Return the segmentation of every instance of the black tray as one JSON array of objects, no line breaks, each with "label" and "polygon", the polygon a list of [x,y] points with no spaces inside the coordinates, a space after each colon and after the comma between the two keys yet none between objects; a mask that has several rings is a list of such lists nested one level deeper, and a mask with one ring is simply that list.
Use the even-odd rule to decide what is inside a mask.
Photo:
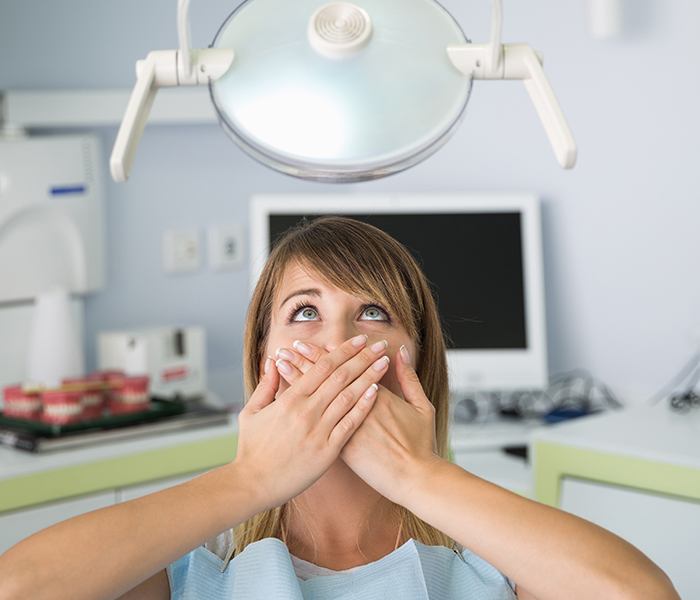
[{"label": "black tray", "polygon": [[175,400],[151,397],[148,409],[135,413],[105,416],[88,421],[67,425],[58,425],[29,420],[7,417],[0,410],[0,427],[19,432],[30,433],[34,436],[49,438],[57,438],[67,435],[85,432],[92,430],[105,430],[151,422],[167,417],[182,414],[187,409],[184,401],[176,399]]}]

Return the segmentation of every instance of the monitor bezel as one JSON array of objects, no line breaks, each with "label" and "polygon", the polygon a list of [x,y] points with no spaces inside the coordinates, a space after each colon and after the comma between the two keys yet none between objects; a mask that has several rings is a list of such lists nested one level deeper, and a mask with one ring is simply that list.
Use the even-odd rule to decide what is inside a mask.
[{"label": "monitor bezel", "polygon": [[526,332],[529,348],[508,350],[500,349],[452,349],[447,351],[450,385],[452,393],[467,393],[471,391],[494,391],[546,389],[548,380],[545,308],[540,201],[531,193],[397,193],[363,194],[257,194],[251,197],[250,205],[251,273],[251,292],[268,255],[269,216],[275,214],[295,215],[314,214],[337,214],[341,215],[364,214],[472,212],[519,212],[521,216],[521,228]]}]

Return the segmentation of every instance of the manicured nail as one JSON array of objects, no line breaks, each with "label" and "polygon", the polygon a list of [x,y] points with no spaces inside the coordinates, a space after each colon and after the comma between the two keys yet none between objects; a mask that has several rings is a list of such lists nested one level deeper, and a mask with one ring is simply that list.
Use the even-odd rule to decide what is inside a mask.
[{"label": "manicured nail", "polygon": [[410,365],[411,361],[411,358],[409,353],[404,344],[400,348],[400,355],[402,360],[404,364],[409,365]]},{"label": "manicured nail", "polygon": [[378,390],[378,385],[374,382],[368,389],[363,396],[367,399],[372,399],[376,394]]},{"label": "manicured nail", "polygon": [[273,361],[268,357],[265,362],[264,367],[264,373],[266,374],[268,373],[270,368]]},{"label": "manicured nail", "polygon": [[390,360],[388,356],[384,356],[379,359],[373,364],[373,369],[378,372],[380,372],[385,369],[386,369],[390,361]]},{"label": "manicured nail", "polygon": [[309,346],[298,340],[295,340],[292,345],[294,349],[298,351],[301,354],[307,357],[311,357],[312,353],[312,349]]},{"label": "manicured nail", "polygon": [[280,348],[276,350],[276,355],[278,359],[282,359],[290,361],[294,361],[294,355],[288,350],[284,348]]},{"label": "manicured nail", "polygon": [[378,353],[382,352],[383,351],[388,347],[388,343],[386,340],[382,340],[373,344],[370,348],[373,352]]},{"label": "manicured nail", "polygon": [[352,337],[351,344],[352,346],[357,348],[361,347],[365,345],[367,341],[367,336],[363,334],[364,335],[359,335],[353,338]]},{"label": "manicured nail", "polygon": [[293,371],[291,366],[287,361],[283,360],[279,360],[275,363],[277,366],[278,370],[284,374],[285,375],[291,375]]}]

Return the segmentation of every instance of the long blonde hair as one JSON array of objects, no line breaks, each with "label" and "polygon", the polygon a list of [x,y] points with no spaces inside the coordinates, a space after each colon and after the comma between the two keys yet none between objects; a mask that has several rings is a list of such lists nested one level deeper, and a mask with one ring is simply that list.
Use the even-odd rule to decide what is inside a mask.
[{"label": "long blonde hair", "polygon": [[[437,452],[442,457],[448,459],[448,382],[444,338],[435,302],[429,285],[419,266],[405,247],[380,229],[357,220],[340,217],[323,217],[310,222],[305,221],[287,232],[277,241],[260,275],[247,312],[243,348],[243,368],[246,399],[250,397],[260,379],[260,366],[266,346],[270,327],[272,306],[276,289],[288,265],[297,263],[318,274],[329,283],[350,294],[371,298],[385,305],[404,327],[415,343],[417,361],[416,370],[425,392],[435,408]],[[293,499],[284,505],[262,512],[239,524],[234,531],[235,554],[239,554],[249,544],[267,537],[276,537],[286,542],[290,511],[296,507]],[[403,507],[393,504],[404,536],[431,545],[456,546],[453,539],[420,519]]]}]

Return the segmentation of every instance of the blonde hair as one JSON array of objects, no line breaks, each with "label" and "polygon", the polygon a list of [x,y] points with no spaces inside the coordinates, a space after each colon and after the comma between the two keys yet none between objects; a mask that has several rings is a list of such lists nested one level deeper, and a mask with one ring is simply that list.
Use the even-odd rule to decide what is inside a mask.
[{"label": "blonde hair", "polygon": [[[418,264],[404,246],[380,229],[356,220],[342,217],[323,217],[310,222],[304,222],[285,233],[273,248],[257,283],[246,316],[243,351],[243,367],[246,398],[250,397],[260,379],[260,366],[267,343],[276,288],[290,264],[298,264],[316,273],[329,283],[345,292],[382,303],[405,328],[416,345],[416,370],[425,392],[435,408],[437,453],[448,460],[448,383],[444,338],[437,309],[428,283]],[[277,537],[286,543],[290,511],[297,508],[293,499],[283,505],[258,514],[238,525],[234,532],[235,554],[241,553],[247,545],[267,537]],[[456,543],[450,537],[423,521],[403,507],[393,504],[404,535],[428,545],[443,545],[454,549]]]}]

